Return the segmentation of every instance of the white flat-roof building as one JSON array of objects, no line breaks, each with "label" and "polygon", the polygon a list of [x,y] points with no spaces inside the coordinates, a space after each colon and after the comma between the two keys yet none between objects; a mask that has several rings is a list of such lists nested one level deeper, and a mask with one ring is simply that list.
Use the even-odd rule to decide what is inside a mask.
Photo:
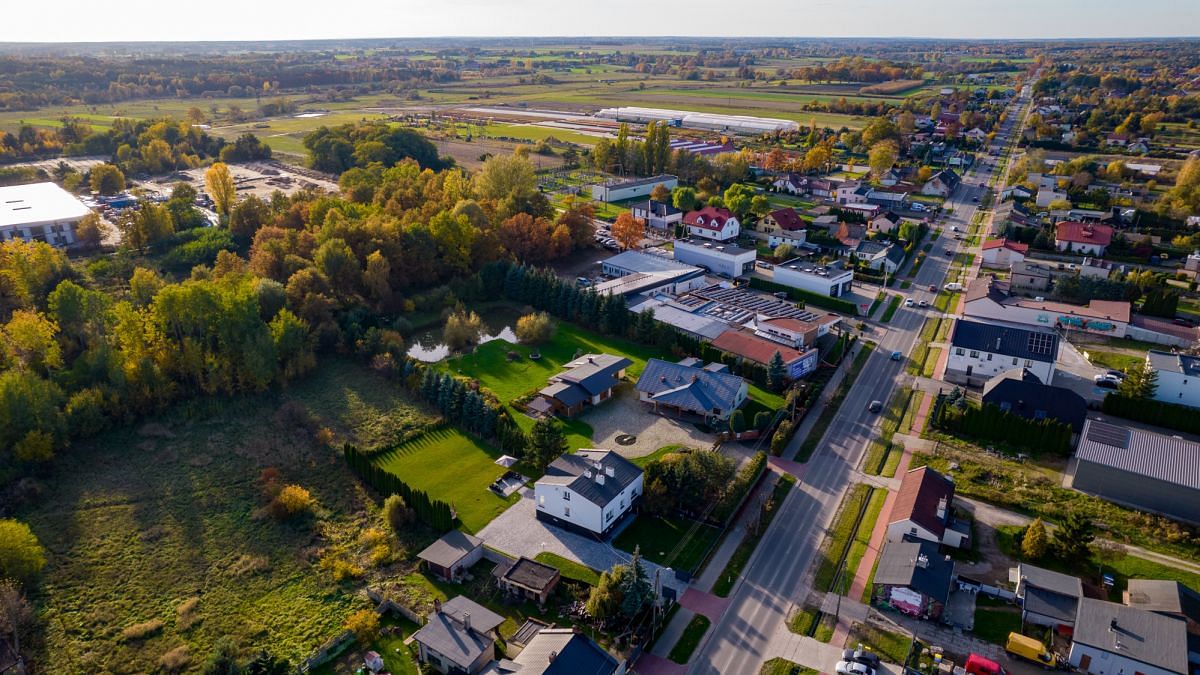
[{"label": "white flat-roof building", "polygon": [[753,271],[757,255],[756,249],[747,249],[728,244],[681,239],[674,242],[674,255],[676,261],[705,268],[714,273],[734,278],[747,274]]},{"label": "white flat-roof building", "polygon": [[853,280],[853,271],[844,267],[839,261],[824,266],[798,259],[774,266],[774,281],[779,284],[830,297],[838,297],[850,293]]},{"label": "white flat-roof building", "polygon": [[678,186],[678,179],[674,176],[662,174],[661,175],[645,178],[627,179],[618,179],[592,186],[591,190],[593,199],[605,202],[613,202],[636,198],[648,197],[657,186],[661,185],[670,191]]},{"label": "white flat-roof building", "polygon": [[91,212],[81,201],[54,183],[45,182],[31,184],[0,187],[0,241],[7,241],[15,238],[27,241],[41,241],[58,246],[69,246],[75,242],[75,228],[79,221]]}]

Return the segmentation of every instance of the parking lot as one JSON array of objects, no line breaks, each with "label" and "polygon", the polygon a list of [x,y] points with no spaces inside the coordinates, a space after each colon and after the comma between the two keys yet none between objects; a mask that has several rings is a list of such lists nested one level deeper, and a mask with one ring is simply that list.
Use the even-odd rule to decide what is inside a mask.
[{"label": "parking lot", "polygon": [[[244,164],[228,164],[240,199],[252,195],[267,200],[277,190],[289,195],[308,188],[337,192],[339,188],[333,179],[311,170],[275,162],[253,162]],[[189,183],[200,193],[205,193],[204,174],[207,168],[200,167],[175,173],[146,182],[145,186],[148,190],[162,194],[169,193],[173,185],[181,181]]]}]

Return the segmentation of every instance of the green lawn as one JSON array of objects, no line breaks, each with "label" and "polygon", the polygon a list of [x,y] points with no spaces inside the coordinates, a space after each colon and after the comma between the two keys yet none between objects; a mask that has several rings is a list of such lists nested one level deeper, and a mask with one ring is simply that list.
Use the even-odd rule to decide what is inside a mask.
[{"label": "green lawn", "polygon": [[721,532],[715,527],[699,524],[694,533],[688,534],[694,522],[678,519],[669,519],[642,514],[620,533],[612,543],[615,547],[627,552],[633,552],[637,547],[645,558],[661,565],[691,572],[696,570]]},{"label": "green lawn", "polygon": [[887,306],[881,318],[881,322],[885,323],[889,323],[898,309],[901,302],[901,296],[897,295],[893,295],[889,301]]},{"label": "green lawn", "polygon": [[[858,515],[866,504],[868,509],[861,522],[865,523],[872,507],[872,493],[878,491],[865,484],[854,484],[848,491],[820,549],[816,571],[814,577],[814,588],[819,591],[838,591],[833,588],[843,556],[847,556],[847,565],[842,577],[842,591],[850,585],[845,582],[855,574],[855,568],[849,567],[848,552],[859,530]],[[879,509],[875,509],[876,517]]]},{"label": "green lawn", "polygon": [[599,585],[600,574],[588,567],[549,552],[543,552],[534,557],[536,561],[549,565],[558,569],[563,578],[576,580],[594,586]]},{"label": "green lawn", "polygon": [[711,624],[710,620],[702,614],[696,614],[685,628],[679,639],[669,652],[669,660],[679,664],[686,664]]},{"label": "green lawn", "polygon": [[425,491],[433,498],[451,503],[467,532],[477,532],[518,498],[515,494],[506,501],[488,490],[488,485],[508,470],[494,462],[502,453],[488,445],[452,427],[444,427],[424,434],[410,441],[376,455],[373,460],[377,465],[398,476],[413,488]]},{"label": "green lawn", "polygon": [[685,450],[690,450],[686,446],[678,445],[667,445],[647,455],[631,459],[630,461],[637,466],[643,469],[649,465],[660,460],[669,455],[675,453]]},{"label": "green lawn", "polygon": [[1115,352],[1104,351],[1092,349],[1088,349],[1086,353],[1090,361],[1095,365],[1102,367],[1126,372],[1143,366],[1146,360],[1144,356],[1136,356]]},{"label": "green lawn", "polygon": [[760,671],[760,675],[818,675],[818,671],[810,668],[804,667],[782,658],[776,657],[765,662]]},{"label": "green lawn", "polygon": [[399,629],[399,632],[382,635],[369,645],[363,646],[355,642],[344,652],[334,659],[311,671],[315,675],[349,675],[357,672],[362,666],[366,651],[374,651],[381,655],[386,669],[394,675],[418,675],[419,671],[416,660],[416,646],[405,645],[403,641],[420,627],[407,620],[385,617],[381,622],[381,628]]},{"label": "green lawn", "polygon": [[1015,607],[977,607],[975,612],[973,633],[981,639],[994,644],[1006,644],[1009,633],[1021,631],[1021,614],[1019,609]]},{"label": "green lawn", "polygon": [[901,633],[882,630],[869,625],[857,623],[852,626],[847,644],[853,645],[861,642],[865,647],[876,653],[882,658],[888,661],[900,664],[904,664],[912,642],[910,636]]}]

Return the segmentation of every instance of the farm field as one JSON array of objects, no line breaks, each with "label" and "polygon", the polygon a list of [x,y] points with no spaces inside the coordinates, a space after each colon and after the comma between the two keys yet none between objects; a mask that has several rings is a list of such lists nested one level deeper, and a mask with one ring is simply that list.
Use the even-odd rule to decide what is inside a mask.
[{"label": "farm field", "polygon": [[466,531],[475,533],[518,499],[515,495],[506,501],[489,490],[488,486],[508,470],[493,461],[504,453],[452,427],[446,427],[425,433],[392,449],[386,450],[372,458],[374,463],[399,477],[413,488],[424,491],[434,498],[450,503],[454,508]]},{"label": "farm field", "polygon": [[[151,673],[163,653],[185,645],[194,663],[206,658],[218,638],[229,635],[245,647],[266,647],[295,663],[337,632],[348,613],[367,605],[353,587],[340,584],[318,566],[320,547],[351,542],[373,521],[376,507],[358,485],[336,451],[314,443],[293,402],[313,416],[312,426],[329,427],[336,442],[351,441],[365,445],[420,429],[433,419],[385,380],[353,362],[334,359],[284,392],[228,399],[203,399],[173,408],[152,422],[114,429],[72,449],[45,482],[46,493],[38,505],[17,515],[28,522],[49,552],[40,595],[33,598],[46,629],[42,658],[52,656],[65,672]],[[317,504],[313,517],[280,523],[262,514],[266,501],[258,476],[268,467],[278,469],[281,482],[299,484],[311,492]]]}]

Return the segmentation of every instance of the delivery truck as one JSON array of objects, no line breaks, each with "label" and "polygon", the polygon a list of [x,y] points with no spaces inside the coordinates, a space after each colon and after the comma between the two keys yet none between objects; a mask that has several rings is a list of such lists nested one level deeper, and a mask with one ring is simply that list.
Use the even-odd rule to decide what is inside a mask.
[{"label": "delivery truck", "polygon": [[1005,648],[1009,654],[1041,665],[1046,668],[1054,668],[1059,665],[1057,656],[1048,650],[1040,640],[1013,631],[1008,637]]}]

